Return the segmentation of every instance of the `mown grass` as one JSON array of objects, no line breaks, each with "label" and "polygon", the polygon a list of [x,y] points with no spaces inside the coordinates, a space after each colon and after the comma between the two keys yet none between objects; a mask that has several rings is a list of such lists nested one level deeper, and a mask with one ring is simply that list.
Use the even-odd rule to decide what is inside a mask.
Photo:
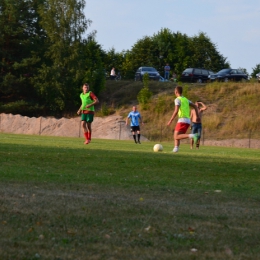
[{"label": "mown grass", "polygon": [[165,150],[161,153],[152,152],[153,142],[147,142],[137,145],[130,141],[119,141],[94,139],[90,145],[84,146],[81,139],[1,134],[0,155],[0,210],[1,214],[0,259],[257,259],[260,253],[259,244],[260,237],[259,228],[260,177],[259,150],[212,147],[203,147],[199,150],[190,150],[188,145],[182,145],[179,154],[171,154],[172,142],[162,143]]}]

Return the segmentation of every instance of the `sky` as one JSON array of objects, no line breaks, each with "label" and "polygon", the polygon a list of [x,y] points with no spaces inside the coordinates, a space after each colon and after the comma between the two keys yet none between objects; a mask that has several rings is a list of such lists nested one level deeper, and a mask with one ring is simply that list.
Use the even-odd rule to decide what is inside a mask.
[{"label": "sky", "polygon": [[219,53],[226,57],[232,68],[245,68],[250,75],[256,66],[260,61],[260,0],[154,0],[86,0],[85,14],[86,18],[92,21],[91,25],[88,29],[87,33],[97,30],[96,40],[106,52],[113,47],[117,53],[126,50],[131,50],[132,46],[139,40],[146,36],[152,36],[157,33],[163,28],[167,28],[174,33],[179,32],[190,37],[197,35],[201,32],[205,33],[216,46]]}]

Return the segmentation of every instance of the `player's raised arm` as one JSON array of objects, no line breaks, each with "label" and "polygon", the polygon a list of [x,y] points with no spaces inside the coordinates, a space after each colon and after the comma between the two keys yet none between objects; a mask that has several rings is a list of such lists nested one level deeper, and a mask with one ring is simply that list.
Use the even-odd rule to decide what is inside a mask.
[{"label": "player's raised arm", "polygon": [[205,111],[207,108],[207,107],[203,102],[199,101],[196,102],[201,106],[200,109],[201,111]]}]

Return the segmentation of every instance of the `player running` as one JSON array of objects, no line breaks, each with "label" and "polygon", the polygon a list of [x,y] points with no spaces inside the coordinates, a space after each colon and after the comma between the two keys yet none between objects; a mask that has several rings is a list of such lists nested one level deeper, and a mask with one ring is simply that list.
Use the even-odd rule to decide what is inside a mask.
[{"label": "player running", "polygon": [[185,134],[188,129],[190,125],[190,106],[194,108],[196,113],[197,119],[198,120],[200,119],[199,114],[197,106],[189,100],[186,97],[182,96],[182,87],[178,85],[175,89],[175,97],[176,95],[175,104],[175,108],[171,118],[167,124],[169,126],[177,115],[178,115],[179,118],[174,131],[174,143],[175,145],[173,151],[175,153],[179,151],[180,141],[181,139],[192,138],[196,144],[198,139],[198,134]]}]

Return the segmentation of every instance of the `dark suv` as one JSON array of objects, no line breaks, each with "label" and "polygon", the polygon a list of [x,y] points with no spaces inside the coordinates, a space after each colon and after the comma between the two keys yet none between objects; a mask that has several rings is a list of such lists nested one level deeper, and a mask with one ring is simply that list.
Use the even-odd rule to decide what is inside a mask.
[{"label": "dark suv", "polygon": [[159,81],[160,77],[160,74],[159,73],[155,68],[151,67],[142,67],[138,68],[138,69],[135,74],[135,81],[140,80],[142,81],[144,75],[146,72],[149,76],[149,79],[152,80],[153,80]]},{"label": "dark suv", "polygon": [[214,74],[214,72],[206,69],[198,68],[187,68],[182,72],[181,79],[182,82],[195,82],[200,83],[207,82],[208,80],[209,75]]}]

